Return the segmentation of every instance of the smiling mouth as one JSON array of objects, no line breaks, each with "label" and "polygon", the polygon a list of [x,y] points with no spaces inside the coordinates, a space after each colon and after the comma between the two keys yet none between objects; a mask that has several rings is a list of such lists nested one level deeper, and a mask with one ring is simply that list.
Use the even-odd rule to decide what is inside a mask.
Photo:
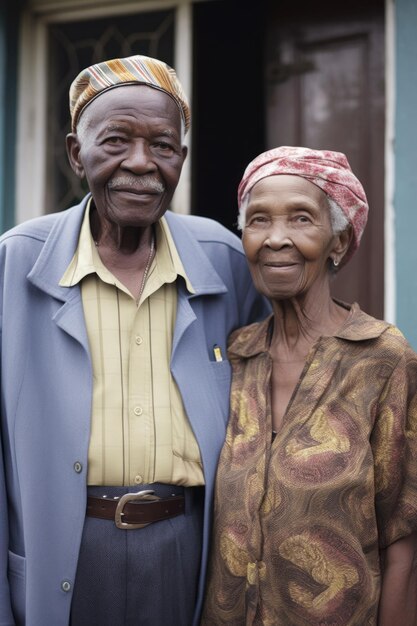
[{"label": "smiling mouth", "polygon": [[117,192],[128,193],[136,195],[158,195],[163,192],[162,191],[158,191],[154,189],[139,188],[125,187],[113,187],[109,189],[113,192]]},{"label": "smiling mouth", "polygon": [[283,269],[293,267],[297,265],[297,263],[288,261],[289,262],[265,262],[262,264],[266,267],[270,267],[272,268]]}]

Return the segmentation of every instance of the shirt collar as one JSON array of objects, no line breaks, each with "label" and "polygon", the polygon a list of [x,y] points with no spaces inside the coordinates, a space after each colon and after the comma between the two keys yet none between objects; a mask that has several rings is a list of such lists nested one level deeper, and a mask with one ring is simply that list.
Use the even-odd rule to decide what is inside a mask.
[{"label": "shirt collar", "polygon": [[[158,271],[161,276],[164,276],[164,282],[173,282],[179,275],[183,278],[186,284],[187,289],[189,293],[194,294],[195,290],[188,277],[180,257],[166,219],[163,216],[156,225],[156,239],[157,249],[156,258]],[[168,274],[171,274],[171,280],[167,280]]]},{"label": "shirt collar", "polygon": [[[94,242],[91,232],[89,219],[92,199],[90,198],[86,208],[80,231],[77,248],[73,257],[60,280],[59,285],[65,287],[71,287],[76,285],[87,275],[96,273],[101,280],[110,284],[115,284],[124,291],[127,290],[106,267],[101,260]],[[162,217],[155,226],[156,230],[156,252],[153,264],[156,268],[162,283],[174,282],[179,275],[184,279],[188,290],[192,295],[195,291],[186,273],[177,250],[166,219]]]},{"label": "shirt collar", "polygon": [[[249,358],[261,353],[268,352],[273,323],[273,314],[272,314],[260,323],[255,323],[238,330],[231,336],[228,349],[228,353],[230,358],[234,356],[239,357]],[[378,338],[390,326],[387,322],[373,318],[362,311],[357,303],[352,304],[351,306],[336,300],[340,304],[345,308],[348,308],[350,312],[343,325],[333,337],[348,341],[357,342]]]}]

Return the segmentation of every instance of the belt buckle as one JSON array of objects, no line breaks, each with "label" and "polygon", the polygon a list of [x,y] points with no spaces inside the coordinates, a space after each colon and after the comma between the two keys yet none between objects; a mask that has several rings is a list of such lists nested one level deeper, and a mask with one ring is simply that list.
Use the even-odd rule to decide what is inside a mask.
[{"label": "belt buckle", "polygon": [[156,501],[162,499],[155,495],[153,490],[144,490],[136,493],[128,493],[123,495],[118,501],[115,513],[115,522],[116,526],[120,529],[139,529],[144,527],[148,525],[153,522],[143,523],[134,523],[124,522],[122,519],[123,514],[124,516],[123,509],[127,502],[138,500],[145,500]]}]

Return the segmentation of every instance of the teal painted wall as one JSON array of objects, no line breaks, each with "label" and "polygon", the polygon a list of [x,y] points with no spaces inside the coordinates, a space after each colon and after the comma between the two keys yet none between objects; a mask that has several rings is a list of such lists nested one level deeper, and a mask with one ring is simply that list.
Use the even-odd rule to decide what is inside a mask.
[{"label": "teal painted wall", "polygon": [[17,62],[18,22],[19,11],[17,7],[19,3],[17,1],[13,6],[6,8],[3,4],[0,8],[0,233],[14,225],[15,205],[15,163],[16,127]]},{"label": "teal painted wall", "polygon": [[397,325],[417,351],[417,0],[396,0],[396,80],[395,157],[395,189],[394,198],[396,221],[396,273],[397,295]]}]

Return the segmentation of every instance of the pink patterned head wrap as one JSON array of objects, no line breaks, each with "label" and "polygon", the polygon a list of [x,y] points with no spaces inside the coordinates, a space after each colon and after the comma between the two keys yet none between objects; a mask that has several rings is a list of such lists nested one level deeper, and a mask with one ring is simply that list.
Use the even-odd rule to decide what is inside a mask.
[{"label": "pink patterned head wrap", "polygon": [[238,201],[239,211],[245,198],[257,182],[266,177],[282,174],[295,175],[305,178],[320,188],[339,205],[352,227],[353,233],[351,244],[342,261],[344,265],[351,257],[358,247],[366,224],[369,209],[365,192],[362,185],[352,171],[346,157],[343,153],[325,150],[316,150],[303,147],[292,147],[282,146],[265,152],[256,157],[247,167],[238,188]]},{"label": "pink patterned head wrap", "polygon": [[105,61],[91,66],[80,72],[71,85],[69,95],[72,132],[75,132],[79,118],[84,109],[91,101],[104,92],[112,88],[126,84],[143,84],[165,92],[174,100],[179,109],[187,132],[190,126],[190,111],[188,102],[182,87],[173,69],[163,62],[153,58],[141,55],[135,55],[130,57]]}]

